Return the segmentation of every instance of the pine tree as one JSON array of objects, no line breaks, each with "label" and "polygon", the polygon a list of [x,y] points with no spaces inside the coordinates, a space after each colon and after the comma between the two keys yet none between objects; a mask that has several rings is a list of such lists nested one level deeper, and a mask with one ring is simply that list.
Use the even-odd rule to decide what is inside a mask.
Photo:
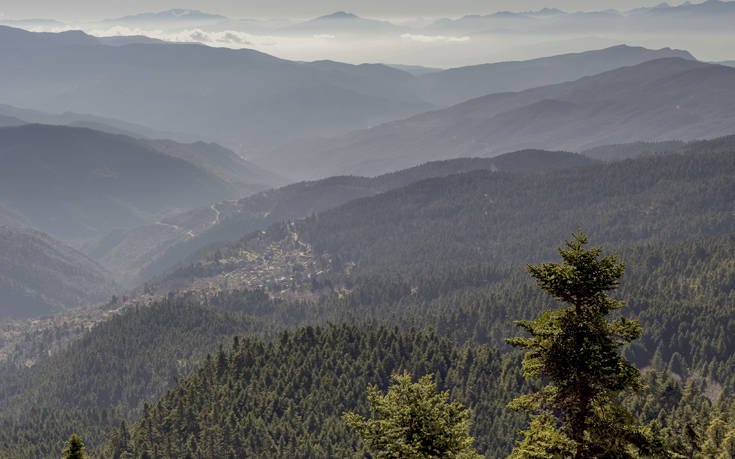
[{"label": "pine tree", "polygon": [[606,294],[617,287],[625,268],[613,255],[601,256],[601,248],[586,249],[587,237],[580,233],[558,250],[564,262],[529,265],[528,270],[540,288],[562,304],[560,308],[544,311],[536,320],[516,322],[531,336],[509,339],[509,343],[527,350],[522,365],[524,375],[531,379],[540,379],[547,384],[537,392],[520,396],[510,403],[511,408],[531,413],[531,423],[511,456],[518,458],[552,457],[595,458],[619,458],[632,457],[631,448],[647,453],[653,447],[649,432],[639,427],[632,416],[621,404],[621,394],[641,388],[639,371],[621,356],[619,348],[637,338],[642,333],[638,321],[621,318],[611,321],[606,317],[624,305]]},{"label": "pine tree", "polygon": [[72,434],[67,441],[64,449],[62,453],[62,459],[88,459],[88,457],[85,453],[85,446],[81,437],[76,434]]},{"label": "pine tree", "polygon": [[735,455],[735,429],[731,429],[727,434],[723,440],[722,443],[719,454],[716,459],[732,459]]},{"label": "pine tree", "polygon": [[714,417],[710,422],[705,433],[705,440],[702,446],[702,451],[705,456],[713,458],[717,457],[721,450],[722,445],[728,433],[728,424],[718,417]]},{"label": "pine tree", "polygon": [[352,412],[344,414],[344,421],[358,432],[379,459],[411,459],[438,458],[477,459],[482,457],[473,450],[474,439],[469,434],[469,411],[457,402],[448,402],[449,392],[438,392],[431,374],[424,376],[413,384],[409,374],[397,374],[393,376],[394,383],[384,395],[375,385],[368,388],[368,396],[371,412],[371,419],[366,419]]}]

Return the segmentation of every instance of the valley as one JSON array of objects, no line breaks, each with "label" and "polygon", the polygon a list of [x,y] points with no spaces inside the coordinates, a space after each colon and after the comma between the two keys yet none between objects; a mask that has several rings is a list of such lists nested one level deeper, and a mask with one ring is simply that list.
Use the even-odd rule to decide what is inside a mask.
[{"label": "valley", "polygon": [[261,7],[274,17],[246,17],[249,4],[197,11],[162,1],[171,8],[148,13],[99,1],[86,17],[78,0],[63,15],[52,4],[37,8],[12,1],[0,15],[0,411],[0,459],[257,458],[617,458],[726,459],[735,456],[735,72],[721,44],[731,39],[735,2],[712,0],[696,3],[578,8],[562,1],[541,10],[502,11],[496,1],[470,12],[467,5],[391,5],[318,15],[313,2]]}]

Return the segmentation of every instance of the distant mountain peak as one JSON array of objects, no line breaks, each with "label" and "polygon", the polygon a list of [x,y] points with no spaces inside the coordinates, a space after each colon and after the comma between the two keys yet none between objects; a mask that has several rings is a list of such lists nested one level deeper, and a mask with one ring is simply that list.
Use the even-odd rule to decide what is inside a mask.
[{"label": "distant mountain peak", "polygon": [[126,16],[110,20],[114,22],[141,21],[167,20],[169,21],[186,20],[204,21],[211,20],[221,20],[228,19],[224,16],[204,12],[199,10],[177,8],[156,12],[150,12]]},{"label": "distant mountain peak", "polygon": [[198,16],[210,16],[210,15],[197,10],[183,9],[172,9],[165,12],[167,14],[175,17]]},{"label": "distant mountain peak", "polygon": [[564,11],[556,8],[545,8],[538,10],[524,11],[520,12],[510,11],[499,11],[492,16],[501,17],[509,17],[532,16],[552,16],[557,15],[566,14]]},{"label": "distant mountain peak", "polygon": [[735,8],[735,1],[710,0],[706,0],[702,2],[695,2],[687,1],[683,3],[674,5],[667,2],[663,2],[653,7],[646,7],[640,8],[630,11],[630,13],[667,13],[690,12],[701,12],[707,14],[726,12],[732,12]]},{"label": "distant mountain peak", "polygon": [[380,30],[382,31],[393,30],[397,27],[389,22],[377,19],[365,18],[346,11],[338,11],[333,13],[315,18],[288,28],[290,31],[300,31],[307,30],[312,31],[316,29],[322,31],[328,29],[345,33],[349,33],[369,29]]},{"label": "distant mountain peak", "polygon": [[356,19],[361,19],[360,17],[352,13],[347,12],[343,11],[339,11],[317,18],[317,20],[335,20]]},{"label": "distant mountain peak", "polygon": [[565,11],[555,8],[547,8],[549,7],[533,12],[529,13],[531,14],[536,15],[556,15],[565,14]]}]

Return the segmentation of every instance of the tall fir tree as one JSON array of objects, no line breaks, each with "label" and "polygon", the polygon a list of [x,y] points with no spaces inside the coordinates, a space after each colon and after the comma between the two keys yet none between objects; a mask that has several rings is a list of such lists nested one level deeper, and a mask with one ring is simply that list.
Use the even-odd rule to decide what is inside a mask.
[{"label": "tall fir tree", "polygon": [[83,441],[81,437],[76,434],[72,434],[67,441],[64,449],[62,453],[62,459],[89,459],[85,452],[85,446]]},{"label": "tall fir tree", "polygon": [[543,312],[534,320],[516,322],[531,335],[509,339],[508,343],[526,350],[522,365],[524,377],[543,381],[546,385],[536,392],[520,396],[511,402],[511,408],[531,413],[531,422],[512,454],[512,458],[624,458],[652,454],[656,447],[648,431],[640,427],[621,401],[623,394],[641,389],[640,372],[621,355],[620,347],[640,337],[641,329],[637,321],[624,318],[608,319],[609,314],[623,307],[623,303],[609,296],[608,292],[618,287],[625,268],[613,255],[602,256],[601,248],[586,248],[587,237],[579,232],[559,250],[563,262],[529,265],[528,270],[541,289],[561,303],[561,307]]}]

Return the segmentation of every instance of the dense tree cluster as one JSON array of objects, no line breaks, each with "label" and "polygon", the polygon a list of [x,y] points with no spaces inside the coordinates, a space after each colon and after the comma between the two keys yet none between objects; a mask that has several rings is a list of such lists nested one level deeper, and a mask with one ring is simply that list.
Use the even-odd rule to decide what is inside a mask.
[{"label": "dense tree cluster", "polygon": [[406,372],[410,375],[434,374],[438,385],[472,410],[478,447],[493,457],[505,452],[521,417],[505,409],[509,393],[507,389],[521,384],[515,374],[515,362],[505,360],[489,347],[472,345],[459,346],[434,334],[379,326],[363,327],[344,325],[324,328],[305,327],[294,332],[285,332],[272,342],[244,338],[235,340],[229,349],[222,349],[207,359],[202,368],[152,406],[145,406],[142,416],[129,433],[130,440],[126,450],[136,457],[147,454],[151,457],[179,458],[184,457],[351,457],[366,455],[366,446],[340,418],[345,411],[367,412],[365,388],[372,384],[382,388],[388,385],[394,372]]},{"label": "dense tree cluster", "polygon": [[4,446],[15,453],[0,457],[17,457],[40,458],[58,454],[65,439],[74,433],[81,434],[91,451],[102,442],[111,428],[122,420],[137,416],[144,402],[160,396],[193,368],[224,339],[256,328],[253,324],[243,319],[180,299],[167,301],[154,307],[137,308],[100,325],[65,350],[30,368],[8,373],[0,393],[0,452]]}]

